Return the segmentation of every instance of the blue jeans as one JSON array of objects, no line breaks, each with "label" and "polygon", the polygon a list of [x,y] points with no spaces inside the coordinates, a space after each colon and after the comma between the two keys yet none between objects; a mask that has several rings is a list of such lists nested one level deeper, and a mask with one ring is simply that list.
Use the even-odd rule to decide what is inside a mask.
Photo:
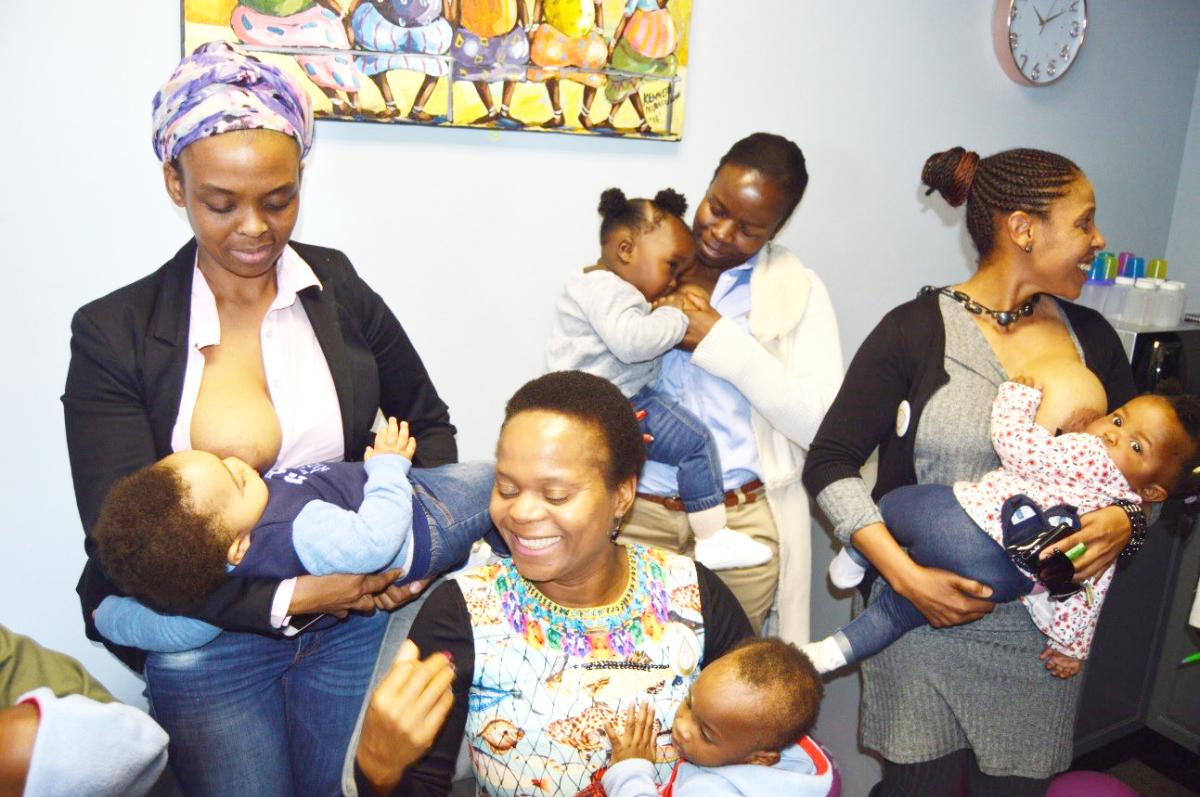
[{"label": "blue jeans", "polygon": [[[993,591],[990,601],[997,603],[1010,602],[1029,593],[1035,582],[1016,567],[1004,549],[975,524],[956,499],[950,486],[938,485],[910,485],[893,490],[883,497],[879,505],[885,523],[897,543],[906,548],[910,557],[920,565],[944,569],[987,584]],[[834,635],[850,664],[876,654],[908,631],[928,623],[915,606],[884,582],[877,590],[875,598],[857,617]],[[1017,544],[1025,540],[1006,539],[1005,544]],[[856,560],[861,560],[861,554],[851,551]]]},{"label": "blue jeans", "polygon": [[408,477],[413,489],[416,502],[422,508],[424,518],[413,517],[413,561],[401,584],[450,571],[466,560],[474,543],[486,537],[492,548],[503,554],[508,552],[490,518],[489,507],[495,472],[494,465],[485,461],[450,464],[431,469],[413,468]]},{"label": "blue jeans", "polygon": [[654,438],[647,446],[647,455],[650,460],[677,467],[678,491],[685,512],[697,512],[722,504],[725,499],[721,463],[714,440],[703,422],[673,399],[647,385],[632,397],[631,402],[635,411],[646,410],[646,415],[641,428]]},{"label": "blue jeans", "polygon": [[144,669],[152,714],[170,735],[169,764],[187,795],[339,795],[342,765],[390,615],[380,612],[370,616],[354,615],[330,628],[307,632],[293,638],[276,638],[250,633],[225,632],[204,647],[179,653],[149,653]]}]

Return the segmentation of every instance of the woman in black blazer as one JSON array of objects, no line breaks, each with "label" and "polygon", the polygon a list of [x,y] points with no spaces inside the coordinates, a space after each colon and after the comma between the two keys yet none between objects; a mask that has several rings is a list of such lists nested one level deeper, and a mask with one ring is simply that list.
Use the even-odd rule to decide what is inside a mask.
[{"label": "woman in black blazer", "polygon": [[[80,308],[72,322],[71,359],[63,401],[73,480],[89,557],[78,586],[89,637],[100,640],[132,668],[145,670],[151,709],[171,735],[171,764],[186,790],[197,793],[333,793],[338,789],[341,766],[387,618],[356,615],[329,629],[295,635],[306,614],[394,608],[405,596],[390,585],[389,575],[304,577],[293,583],[233,578],[190,613],[229,631],[201,649],[180,653],[151,653],[115,646],[98,634],[91,615],[106,596],[120,593],[104,574],[90,534],[111,483],[183,446],[237,454],[263,468],[300,466],[287,458],[312,452],[301,438],[314,428],[326,444],[321,459],[360,459],[377,412],[407,420],[419,442],[416,465],[430,467],[456,461],[455,429],[416,351],[395,317],[339,251],[289,242],[298,209],[301,160],[311,144],[312,120],[308,100],[283,74],[222,44],[209,44],[184,60],[155,99],[156,146],[171,200],[186,209],[195,237],[155,273]],[[281,396],[282,389],[301,385],[304,395]]]}]

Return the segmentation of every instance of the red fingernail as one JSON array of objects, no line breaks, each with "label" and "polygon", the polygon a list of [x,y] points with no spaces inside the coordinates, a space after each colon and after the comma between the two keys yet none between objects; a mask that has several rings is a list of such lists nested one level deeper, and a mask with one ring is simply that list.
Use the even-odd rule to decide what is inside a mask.
[{"label": "red fingernail", "polygon": [[454,658],[451,652],[447,650],[444,650],[440,653],[447,658],[452,665]]}]

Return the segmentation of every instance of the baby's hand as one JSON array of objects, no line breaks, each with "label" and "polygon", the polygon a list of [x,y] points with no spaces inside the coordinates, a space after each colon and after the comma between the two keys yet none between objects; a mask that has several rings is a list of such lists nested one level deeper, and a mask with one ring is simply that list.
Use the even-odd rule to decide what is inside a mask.
[{"label": "baby's hand", "polygon": [[1022,375],[1011,377],[1010,381],[1037,390],[1040,392],[1043,390],[1043,384],[1030,377]]},{"label": "baby's hand", "polygon": [[1082,661],[1059,652],[1048,646],[1038,657],[1045,661],[1045,667],[1056,677],[1064,679],[1072,677],[1078,674],[1082,665]]},{"label": "baby's hand", "polygon": [[606,730],[611,746],[611,764],[635,758],[654,761],[655,739],[654,727],[656,715],[650,703],[641,703],[629,706],[626,712],[624,726],[619,732],[612,722],[606,723]]},{"label": "baby's hand", "polygon": [[686,301],[684,296],[677,292],[672,292],[659,297],[651,305],[654,310],[664,306],[669,306],[681,310],[686,309]]},{"label": "baby's hand", "polygon": [[410,436],[408,425],[406,421],[398,423],[395,417],[389,417],[387,424],[377,431],[373,446],[367,446],[364,455],[364,462],[377,455],[386,454],[394,454],[403,456],[411,461],[415,455],[416,445],[416,439]]}]

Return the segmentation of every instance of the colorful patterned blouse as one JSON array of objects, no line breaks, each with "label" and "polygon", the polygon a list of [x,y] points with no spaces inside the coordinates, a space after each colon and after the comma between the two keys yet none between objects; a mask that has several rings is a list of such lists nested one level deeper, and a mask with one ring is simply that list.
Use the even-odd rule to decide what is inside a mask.
[{"label": "colorful patterned blouse", "polygon": [[503,797],[528,794],[572,796],[589,784],[593,772],[609,764],[609,744],[603,729],[610,720],[620,725],[625,707],[638,700],[654,704],[661,731],[655,760],[660,778],[666,781],[678,756],[670,743],[669,728],[676,708],[697,676],[706,644],[696,568],[692,560],[655,549],[629,545],[629,584],[617,604],[591,609],[567,609],[552,602],[519,575],[510,560],[489,565],[455,577],[467,605],[474,642],[474,674],[470,689],[465,733],[481,794]]}]

